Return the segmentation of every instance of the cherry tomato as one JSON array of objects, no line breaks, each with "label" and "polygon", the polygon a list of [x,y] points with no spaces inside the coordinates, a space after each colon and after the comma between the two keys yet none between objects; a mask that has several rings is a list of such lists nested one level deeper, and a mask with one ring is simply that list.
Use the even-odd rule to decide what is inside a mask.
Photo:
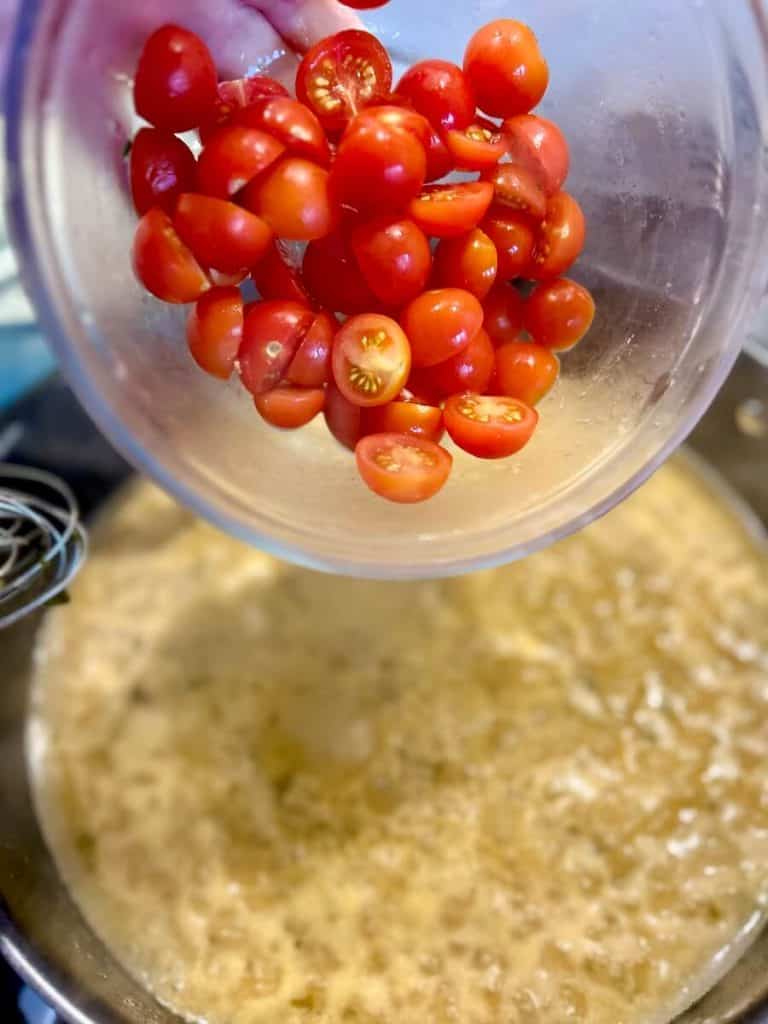
[{"label": "cherry tomato", "polygon": [[458,393],[467,392],[484,393],[487,389],[494,371],[495,350],[485,330],[481,328],[463,350],[449,359],[421,372],[425,375],[431,393],[442,399]]},{"label": "cherry tomato", "polygon": [[329,145],[319,120],[306,106],[287,96],[279,96],[268,99],[245,108],[233,117],[234,123],[265,131],[281,143],[291,155],[305,158],[325,167],[330,163],[331,154]]},{"label": "cherry tomato", "polygon": [[500,394],[517,399],[530,406],[536,405],[553,387],[559,374],[559,362],[556,356],[543,346],[529,342],[519,341],[504,344],[496,350],[496,361],[493,382]]},{"label": "cherry tomato", "polygon": [[352,29],[340,32],[320,41],[306,53],[297,71],[296,84],[296,97],[314,112],[327,132],[340,133],[351,118],[364,107],[382,102],[390,92],[392,80],[392,65],[386,50],[374,36],[364,31]]},{"label": "cherry tomato", "polygon": [[512,163],[502,163],[483,173],[482,178],[494,185],[494,202],[498,207],[525,214],[538,221],[543,220],[547,210],[547,198],[535,175],[524,167],[519,167]]},{"label": "cherry tomato", "polygon": [[561,189],[568,175],[570,159],[568,144],[560,128],[552,121],[530,114],[522,114],[504,121],[502,128],[512,162],[531,171],[536,177],[547,196],[553,195]]},{"label": "cherry tomato", "polygon": [[387,306],[401,306],[423,291],[430,274],[432,263],[431,249],[427,237],[412,221],[395,216],[383,215],[356,228],[352,235],[352,246],[360,268],[371,290]]},{"label": "cherry tomato", "polygon": [[217,72],[209,50],[198,36],[176,25],[168,24],[161,27],[149,36],[140,55],[134,82],[134,103],[137,114],[154,126],[175,133],[195,128],[211,114],[217,95]]},{"label": "cherry tomato", "polygon": [[506,283],[497,283],[491,291],[483,304],[484,314],[483,325],[493,343],[497,346],[517,339],[523,325],[523,300],[518,291],[512,286]]},{"label": "cherry tomato", "polygon": [[395,400],[385,405],[364,409],[362,418],[363,434],[373,434],[388,433],[405,434],[426,439],[435,443],[440,441],[444,433],[442,410],[438,407],[413,401]]},{"label": "cherry tomato", "polygon": [[170,214],[179,195],[195,187],[196,173],[196,162],[192,153],[182,140],[170,133],[152,128],[142,128],[134,138],[130,155],[130,179],[133,202],[137,213],[141,216],[153,207],[159,207]]},{"label": "cherry tomato", "polygon": [[525,275],[536,280],[545,280],[558,277],[565,273],[578,257],[583,249],[586,235],[586,225],[584,215],[577,201],[566,192],[559,192],[548,201],[545,219],[540,226],[530,266]]},{"label": "cherry tomato", "polygon": [[525,302],[523,310],[523,321],[525,328],[540,345],[556,351],[569,349],[578,343],[591,327],[595,313],[595,303],[589,291],[575,282],[563,278],[537,287]]},{"label": "cherry tomato", "polygon": [[305,333],[313,321],[313,312],[301,304],[280,300],[268,300],[250,304],[246,307],[243,328],[243,340],[237,356],[237,362],[242,384],[255,396],[276,386],[283,378]]},{"label": "cherry tomato", "polygon": [[535,36],[529,27],[513,19],[499,19],[485,25],[474,34],[467,47],[464,58],[464,70],[475,92],[478,106],[490,116],[509,117],[527,113],[539,103],[545,92],[549,81],[548,66],[540,50]]},{"label": "cherry tomato", "polygon": [[190,250],[180,239],[168,215],[158,208],[153,208],[144,215],[138,223],[133,242],[133,265],[136,276],[148,291],[164,301],[171,303],[186,303],[195,301],[211,287],[210,281]]},{"label": "cherry tomato", "polygon": [[451,357],[466,348],[482,326],[483,320],[483,309],[476,297],[467,291],[455,288],[442,288],[425,292],[410,303],[403,312],[401,321],[411,347],[413,365],[417,368],[433,366]]},{"label": "cherry tomato", "polygon": [[252,270],[251,275],[261,299],[283,299],[310,304],[309,295],[303,283],[298,269],[290,260],[283,245],[279,240],[273,239],[264,255]]},{"label": "cherry tomato", "polygon": [[446,144],[456,169],[471,171],[483,171],[495,166],[506,152],[507,146],[505,138],[491,122],[475,121],[462,131],[452,130],[446,133]]},{"label": "cherry tomato", "polygon": [[254,404],[261,417],[272,426],[284,429],[295,429],[306,425],[323,409],[325,401],[325,393],[322,388],[308,389],[280,386],[254,396]]},{"label": "cherry tomato", "polygon": [[223,199],[228,199],[268,168],[285,152],[285,146],[264,132],[230,123],[211,136],[201,152],[198,165],[198,188],[201,193]]},{"label": "cherry tomato", "polygon": [[390,0],[338,0],[345,6],[359,10],[374,9],[385,5]]},{"label": "cherry tomato", "polygon": [[332,344],[339,323],[328,313],[320,312],[315,317],[305,334],[286,372],[286,381],[301,388],[310,389],[322,387],[329,380]]},{"label": "cherry tomato", "polygon": [[374,493],[395,503],[415,503],[431,498],[443,487],[449,476],[453,460],[449,452],[432,441],[411,434],[399,433],[383,433],[368,435],[360,439],[355,448],[356,462],[361,478]]},{"label": "cherry tomato", "polygon": [[523,276],[530,265],[536,239],[533,221],[523,214],[517,214],[500,207],[492,207],[480,226],[496,247],[498,259],[498,279],[513,279]]},{"label": "cherry tomato", "polygon": [[207,268],[208,275],[213,285],[219,287],[229,287],[241,284],[248,276],[248,272],[245,268],[232,273],[224,273],[213,268]]},{"label": "cherry tomato", "polygon": [[203,266],[212,267],[225,273],[235,273],[256,263],[266,251],[272,237],[272,229],[260,218],[229,201],[192,193],[185,193],[179,198],[174,219],[174,226],[180,237]]},{"label": "cherry tomato", "polygon": [[306,241],[324,237],[333,230],[338,220],[338,209],[329,196],[328,171],[302,158],[286,157],[243,191],[242,200],[245,207],[260,215],[282,239]]},{"label": "cherry tomato", "polygon": [[373,406],[386,404],[396,397],[407,380],[411,365],[411,353],[408,339],[399,325],[388,317],[377,314],[363,314],[349,318],[337,333],[332,347],[332,371],[337,387],[348,400],[360,406]]},{"label": "cherry tomato", "polygon": [[450,239],[442,239],[435,252],[434,275],[435,283],[440,286],[461,288],[470,292],[482,301],[491,289],[496,279],[498,267],[498,258],[495,245],[485,232],[479,228],[475,228],[466,234]]},{"label": "cherry tomato", "polygon": [[337,231],[322,239],[310,243],[305,250],[302,269],[304,282],[311,296],[317,304],[332,311],[348,314],[362,313],[379,308],[380,303],[367,284],[354,256],[350,242],[345,232]]},{"label": "cherry tomato", "polygon": [[355,131],[346,135],[340,145],[330,172],[329,184],[334,198],[341,204],[363,212],[378,210],[399,210],[418,193],[424,183],[426,172],[426,158],[424,148],[412,132],[371,120],[359,125]]},{"label": "cherry tomato", "polygon": [[190,351],[197,364],[209,374],[226,380],[231,374],[242,339],[244,314],[242,297],[238,287],[215,287],[205,293],[198,301],[190,313],[187,324],[187,338]]},{"label": "cherry tomato", "polygon": [[324,416],[329,431],[336,440],[345,447],[353,451],[357,442],[362,435],[362,422],[363,408],[348,401],[339,390],[331,377],[327,383]]},{"label": "cherry tomato", "polygon": [[490,459],[507,457],[519,451],[530,439],[538,422],[538,413],[523,402],[506,396],[483,396],[475,394],[462,394],[449,397],[444,409],[444,420],[447,431],[457,445],[476,457]]},{"label": "cherry tomato", "polygon": [[488,182],[478,181],[473,182],[426,186],[409,204],[408,209],[410,216],[426,234],[443,238],[461,235],[475,227],[485,216],[493,197],[493,186]]},{"label": "cherry tomato", "polygon": [[431,123],[435,129],[444,131],[466,129],[472,122],[475,115],[475,98],[471,87],[461,68],[445,60],[426,60],[413,65],[401,78],[396,89],[396,95],[406,100]]},{"label": "cherry tomato", "polygon": [[254,75],[254,76],[218,83],[216,101],[209,117],[199,125],[199,135],[203,145],[220,128],[232,121],[237,112],[273,97],[288,97],[288,92],[281,83],[265,75]]}]

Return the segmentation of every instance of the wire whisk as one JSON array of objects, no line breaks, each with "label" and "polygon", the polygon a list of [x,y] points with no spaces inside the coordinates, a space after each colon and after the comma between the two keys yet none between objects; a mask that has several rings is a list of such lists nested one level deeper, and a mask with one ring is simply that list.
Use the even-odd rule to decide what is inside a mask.
[{"label": "wire whisk", "polygon": [[46,471],[0,462],[0,629],[9,626],[36,609],[66,596],[66,588],[84,561],[87,550],[87,535],[80,521],[77,503],[73,493],[63,481]]}]

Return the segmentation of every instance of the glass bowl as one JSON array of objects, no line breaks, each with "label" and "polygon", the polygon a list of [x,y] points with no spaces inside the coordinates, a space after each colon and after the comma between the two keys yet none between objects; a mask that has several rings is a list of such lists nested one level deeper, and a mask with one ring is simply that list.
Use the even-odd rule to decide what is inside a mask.
[{"label": "glass bowl", "polygon": [[532,444],[515,459],[486,464],[457,452],[453,477],[438,498],[413,508],[390,505],[371,495],[358,479],[353,459],[329,437],[321,421],[295,433],[274,431],[258,420],[248,395],[234,381],[226,386],[201,374],[186,353],[182,310],[156,303],[133,280],[128,256],[135,219],[126,187],[123,148],[134,127],[129,79],[145,35],[164,21],[177,21],[204,36],[227,39],[218,56],[221,74],[231,78],[262,66],[289,79],[295,64],[278,44],[267,53],[249,49],[243,4],[197,0],[137,0],[124,4],[90,0],[24,0],[8,85],[9,214],[29,293],[71,384],[99,427],[134,463],[194,509],[231,533],[293,561],[340,573],[399,578],[450,574],[509,561],[588,523],[632,491],[691,430],[721,385],[740,348],[768,272],[768,245],[764,127],[768,122],[765,8],[754,0],[650,0],[642,4],[617,4],[615,0],[423,0],[416,8],[400,0],[366,14],[366,23],[390,48],[397,71],[427,55],[459,61],[473,29],[492,18],[511,15],[533,25],[551,65],[552,83],[540,111],[560,121],[573,146],[569,189],[582,201],[589,223],[588,245],[573,275],[594,290],[600,312],[587,341],[563,359],[563,380],[541,406],[542,423]]}]

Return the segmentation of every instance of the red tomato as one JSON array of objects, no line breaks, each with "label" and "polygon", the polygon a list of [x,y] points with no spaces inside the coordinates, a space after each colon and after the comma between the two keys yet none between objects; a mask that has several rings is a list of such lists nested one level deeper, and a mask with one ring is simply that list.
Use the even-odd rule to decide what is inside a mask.
[{"label": "red tomato", "polygon": [[302,158],[286,157],[243,191],[242,200],[245,207],[260,215],[282,239],[306,241],[324,237],[334,229],[338,220],[338,209],[329,196],[328,171]]},{"label": "red tomato", "polygon": [[442,410],[435,406],[414,401],[397,400],[381,406],[364,409],[362,420],[363,434],[373,434],[388,433],[405,434],[423,438],[436,443],[440,441],[444,433]]},{"label": "red tomato", "polygon": [[208,268],[207,272],[213,285],[219,287],[228,287],[241,284],[248,276],[248,271],[243,269],[233,273],[224,273],[212,268]]},{"label": "red tomato", "polygon": [[385,405],[396,397],[407,380],[411,365],[411,354],[408,339],[399,325],[388,317],[377,314],[362,314],[348,319],[337,332],[332,349],[332,370],[336,386],[349,401],[361,406]]},{"label": "red tomato", "polygon": [[503,208],[492,207],[485,219],[481,223],[481,228],[495,245],[498,258],[498,279],[513,279],[523,276],[530,265],[536,239],[534,224],[529,218],[522,214],[516,214]]},{"label": "red tomato", "polygon": [[332,311],[347,314],[361,313],[377,309],[380,303],[368,286],[359,268],[346,233],[338,231],[324,238],[310,243],[305,250],[302,269],[304,282],[312,297],[317,304]]},{"label": "red tomato", "polygon": [[520,400],[530,406],[536,405],[553,387],[559,374],[559,360],[549,350],[540,345],[523,341],[518,341],[504,344],[496,350],[496,358],[494,384],[500,394]]},{"label": "red tomato", "polygon": [[466,348],[483,325],[483,309],[476,297],[467,291],[455,288],[442,288],[425,292],[410,303],[403,312],[401,321],[411,347],[413,365],[417,368],[433,366],[451,357]]},{"label": "red tomato", "polygon": [[348,401],[339,390],[331,377],[328,382],[326,389],[326,397],[324,411],[324,417],[330,433],[340,444],[353,451],[362,433],[362,422],[363,408]]},{"label": "red tomato", "polygon": [[512,162],[527,169],[535,175],[548,197],[561,190],[568,175],[570,159],[568,144],[562,132],[555,123],[535,115],[523,114],[506,120],[502,127]]},{"label": "red tomato", "polygon": [[284,429],[296,429],[309,423],[324,407],[325,395],[323,388],[307,389],[280,386],[254,396],[254,404],[261,417],[272,426]]},{"label": "red tomato", "polygon": [[217,98],[210,116],[199,127],[199,135],[203,145],[220,128],[229,123],[238,112],[271,97],[288,97],[288,92],[281,83],[265,75],[257,75],[235,80],[218,82]]},{"label": "red tomato", "polygon": [[343,5],[355,9],[362,10],[378,8],[385,5],[390,0],[339,0]]},{"label": "red tomato", "polygon": [[288,301],[271,300],[252,303],[246,307],[243,329],[243,340],[237,356],[237,363],[242,383],[251,394],[256,395],[275,387],[283,378],[305,333],[313,321],[313,313],[306,306]]},{"label": "red tomato", "polygon": [[303,303],[309,305],[309,296],[304,286],[298,269],[292,264],[279,240],[273,239],[265,254],[252,270],[252,278],[261,298],[266,299],[285,299]]},{"label": "red tomato", "polygon": [[197,364],[209,374],[224,379],[230,376],[242,340],[243,328],[243,300],[238,287],[217,287],[208,291],[199,299],[190,313],[187,324],[187,338],[190,351]]},{"label": "red tomato", "polygon": [[506,152],[507,147],[505,138],[492,122],[476,121],[462,131],[453,130],[446,132],[446,143],[454,165],[457,169],[469,171],[483,171],[495,166]]},{"label": "red tomato", "polygon": [[260,218],[229,201],[192,193],[185,193],[179,198],[174,219],[174,226],[183,242],[187,245],[202,265],[212,267],[225,273],[235,273],[256,263],[266,251],[272,237],[272,229]]},{"label": "red tomato", "polygon": [[352,29],[341,32],[320,41],[306,53],[297,71],[296,84],[296,97],[314,112],[327,132],[341,132],[349,120],[362,108],[382,102],[390,91],[392,80],[392,65],[386,50],[374,36],[364,31]]},{"label": "red tomato", "polygon": [[138,223],[133,242],[133,265],[136,276],[148,291],[164,301],[171,303],[186,303],[195,301],[211,287],[210,281],[190,250],[179,238],[168,215],[158,208],[153,208],[144,215]]},{"label": "red tomato", "polygon": [[231,124],[222,128],[210,137],[200,155],[198,167],[198,187],[201,193],[227,200],[243,188],[253,179],[264,171],[284,153],[285,147],[265,132]]},{"label": "red tomato", "polygon": [[431,393],[442,399],[458,393],[468,392],[484,393],[487,389],[494,371],[495,350],[486,332],[481,328],[474,336],[465,349],[449,359],[425,371],[420,371],[424,376]]},{"label": "red tomato", "polygon": [[461,288],[470,292],[482,301],[491,289],[496,279],[498,267],[498,258],[495,245],[485,232],[479,228],[475,228],[466,234],[455,238],[442,240],[435,251],[434,274],[435,283],[440,286]]},{"label": "red tomato", "polygon": [[522,23],[511,19],[499,19],[485,25],[474,34],[467,47],[464,58],[464,70],[475,92],[478,106],[490,116],[509,117],[527,113],[539,103],[545,92],[549,81],[548,67],[531,29]]},{"label": "red tomato", "polygon": [[438,237],[453,237],[463,234],[476,226],[485,216],[493,197],[493,186],[488,182],[474,182],[426,186],[409,204],[408,209],[410,216],[426,234]]},{"label": "red tomato", "polygon": [[372,291],[387,306],[401,306],[423,291],[430,274],[432,263],[431,249],[427,237],[412,221],[395,216],[383,215],[356,228],[352,235],[352,246],[362,273]]},{"label": "red tomato", "polygon": [[545,280],[558,277],[565,273],[578,257],[583,249],[586,235],[586,224],[583,212],[577,201],[566,192],[559,192],[548,201],[546,216],[540,227],[531,263],[526,275],[537,280]]},{"label": "red tomato", "polygon": [[536,288],[525,303],[523,311],[523,320],[525,328],[539,344],[556,351],[569,349],[578,343],[590,329],[595,313],[595,303],[589,291],[577,283],[567,279],[561,279],[540,285]]},{"label": "red tomato", "polygon": [[504,396],[483,396],[475,394],[463,394],[449,397],[444,409],[445,426],[450,436],[457,445],[476,457],[490,459],[507,457],[519,451],[530,439],[538,422],[538,413],[521,401]]},{"label": "red tomato", "polygon": [[380,496],[397,503],[415,503],[431,498],[443,487],[450,473],[453,459],[448,451],[431,441],[411,434],[395,433],[370,434],[357,442],[355,452],[358,470],[363,480],[370,489]]},{"label": "red tomato", "polygon": [[497,346],[517,339],[523,325],[523,300],[518,291],[512,286],[506,283],[498,283],[490,292],[484,303],[484,318],[483,325],[493,343]]},{"label": "red tomato", "polygon": [[328,313],[320,312],[315,317],[305,334],[286,372],[286,380],[292,384],[305,389],[321,388],[328,380],[330,375],[331,350],[335,333],[338,328],[338,321]]},{"label": "red tomato", "polygon": [[306,106],[287,96],[277,96],[252,105],[235,114],[233,119],[234,123],[264,131],[283,144],[291,155],[305,158],[326,167],[330,162],[331,155],[329,145],[319,120]]},{"label": "red tomato", "polygon": [[476,106],[473,91],[462,70],[454,64],[443,60],[425,60],[414,65],[401,77],[396,89],[396,95],[406,100],[438,130],[461,130],[468,127],[474,119]]},{"label": "red tomato", "polygon": [[524,167],[519,167],[511,163],[502,163],[483,173],[482,178],[494,185],[494,202],[499,207],[528,215],[538,221],[543,220],[547,210],[547,198],[535,175]]},{"label": "red tomato", "polygon": [[375,120],[389,127],[402,128],[414,134],[424,148],[426,157],[426,181],[432,181],[442,177],[453,169],[452,159],[445,144],[426,118],[414,110],[407,107],[391,105],[382,105],[365,109],[350,122],[345,132],[345,136],[355,131],[356,128]]},{"label": "red tomato", "polygon": [[172,212],[179,194],[195,187],[196,173],[196,162],[192,153],[182,140],[170,133],[152,128],[142,128],[134,138],[130,155],[130,179],[133,202],[137,213],[141,216],[153,207],[159,207],[168,213]]},{"label": "red tomato", "polygon": [[140,55],[134,82],[134,103],[137,114],[156,127],[175,133],[195,128],[211,114],[217,96],[217,75],[215,65],[208,49],[198,36],[182,28],[169,24],[161,27],[149,36]]},{"label": "red tomato", "polygon": [[401,128],[393,127],[371,120],[345,136],[340,145],[330,172],[329,184],[334,198],[341,204],[363,212],[400,209],[419,192],[425,180],[426,160],[424,148],[413,133]]}]

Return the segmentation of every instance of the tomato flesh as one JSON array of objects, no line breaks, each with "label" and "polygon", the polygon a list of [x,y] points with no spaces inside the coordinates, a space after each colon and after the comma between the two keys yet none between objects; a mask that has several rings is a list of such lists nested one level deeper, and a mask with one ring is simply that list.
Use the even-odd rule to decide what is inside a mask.
[{"label": "tomato flesh", "polygon": [[499,19],[482,27],[473,35],[466,48],[463,67],[476,95],[477,105],[490,116],[509,117],[527,113],[540,102],[546,90],[549,79],[548,66],[540,51],[536,37],[527,25],[512,19]]},{"label": "tomato flesh", "polygon": [[480,226],[485,234],[491,239],[496,249],[498,260],[498,278],[508,280],[524,276],[531,264],[536,240],[535,223],[523,214],[517,214],[505,208],[492,207]]},{"label": "tomato flesh", "polygon": [[387,306],[402,306],[424,290],[432,268],[432,257],[429,241],[424,233],[410,220],[394,216],[384,215],[359,226],[352,234],[352,245],[359,267],[371,290]]},{"label": "tomato flesh", "polygon": [[595,313],[595,303],[589,291],[577,283],[567,279],[561,279],[538,286],[529,297],[523,308],[523,320],[525,328],[539,344],[555,351],[567,350],[581,341],[592,325]]},{"label": "tomato flesh", "polygon": [[279,237],[287,240],[308,241],[324,237],[334,229],[338,220],[338,210],[329,193],[329,175],[325,169],[310,161],[296,157],[286,157],[244,190],[242,197],[243,204],[264,219]]},{"label": "tomato flesh", "polygon": [[256,263],[266,251],[272,237],[272,232],[269,226],[260,218],[229,201],[193,193],[185,193],[179,198],[174,219],[174,225],[180,237],[203,266],[212,267],[224,273],[235,273]]},{"label": "tomato flesh", "polygon": [[197,168],[194,156],[184,142],[171,133],[152,128],[142,128],[133,140],[130,156],[130,178],[132,197],[136,211],[141,216],[153,207],[158,207],[171,214],[179,195],[195,188]]},{"label": "tomato flesh", "polygon": [[206,292],[198,301],[190,313],[187,324],[187,338],[190,351],[197,364],[208,373],[223,380],[230,377],[242,339],[244,314],[242,297],[238,288],[231,286],[213,288]]},{"label": "tomato flesh", "polygon": [[414,401],[396,400],[382,406],[372,407],[364,410],[362,420],[364,434],[395,433],[419,437],[438,443],[444,435],[444,431],[442,411],[439,407]]},{"label": "tomato flesh", "polygon": [[483,179],[491,182],[494,188],[494,203],[500,208],[527,215],[538,221],[544,220],[547,210],[547,198],[543,188],[532,171],[511,163],[503,163],[483,173]]},{"label": "tomato flesh", "polygon": [[201,152],[198,165],[198,187],[200,192],[217,198],[228,199],[271,165],[284,153],[285,146],[264,132],[232,124],[222,128],[211,137]]},{"label": "tomato flesh", "polygon": [[406,100],[431,123],[434,128],[441,131],[462,130],[470,125],[475,115],[475,99],[471,86],[461,68],[445,60],[424,60],[414,65],[404,73],[396,88],[396,95]]},{"label": "tomato flesh", "polygon": [[554,122],[531,114],[523,114],[506,120],[503,124],[502,129],[512,162],[527,169],[535,175],[546,195],[551,196],[560,191],[568,176],[570,160],[568,144],[562,132]]},{"label": "tomato flesh", "polygon": [[336,385],[347,400],[362,407],[382,405],[392,401],[399,393],[407,380],[411,365],[411,354],[409,342],[401,327],[391,318],[377,314],[364,314],[352,317],[337,331],[332,348],[332,371]]},{"label": "tomato flesh", "polygon": [[456,169],[471,171],[483,171],[495,166],[507,151],[507,144],[504,136],[489,122],[476,121],[461,131],[453,130],[446,133],[446,144]]},{"label": "tomato flesh", "polygon": [[518,399],[530,406],[534,406],[552,389],[558,377],[560,368],[558,359],[552,352],[540,345],[530,342],[518,341],[504,344],[496,350],[495,372],[493,382],[499,394]]},{"label": "tomato flesh", "polygon": [[362,123],[342,140],[330,172],[329,183],[333,195],[337,202],[361,212],[401,209],[417,194],[424,184],[426,172],[426,157],[424,148],[413,133],[401,128],[389,126],[379,121],[370,120]]},{"label": "tomato flesh", "polygon": [[494,285],[498,270],[498,257],[495,244],[481,228],[475,228],[465,235],[442,240],[436,248],[434,266],[435,273],[434,280],[439,286],[460,288],[470,292],[482,301]]},{"label": "tomato flesh", "polygon": [[586,234],[586,225],[584,215],[577,201],[566,192],[559,192],[549,200],[545,218],[540,227],[527,276],[537,280],[544,280],[559,277],[566,272],[582,252]]},{"label": "tomato flesh", "polygon": [[329,313],[320,312],[315,317],[305,334],[286,372],[286,380],[297,387],[308,389],[320,388],[329,380],[331,353],[334,336],[339,324]]},{"label": "tomato flesh", "polygon": [[465,349],[480,329],[483,322],[483,309],[476,297],[467,291],[454,288],[442,288],[424,292],[410,303],[403,312],[401,321],[410,344],[413,366],[417,368],[433,366],[450,358]]},{"label": "tomato flesh", "polygon": [[201,39],[193,33],[169,23],[161,27],[149,36],[140,56],[134,81],[134,103],[137,114],[154,126],[173,133],[182,132],[195,128],[211,115],[217,96],[217,73],[211,54]]},{"label": "tomato flesh", "polygon": [[364,436],[356,445],[355,452],[358,469],[363,480],[374,493],[396,503],[416,503],[432,497],[443,487],[448,478],[452,465],[452,457],[448,451],[431,441],[411,434],[384,433]]},{"label": "tomato flesh", "polygon": [[420,371],[424,376],[425,383],[431,393],[441,399],[467,391],[482,393],[486,391],[490,382],[495,366],[495,350],[485,330],[480,328],[464,350],[449,359],[427,370]]},{"label": "tomato flesh", "polygon": [[322,388],[306,389],[280,386],[254,396],[254,404],[261,417],[271,425],[283,429],[297,429],[309,423],[323,409],[325,401],[325,393]]},{"label": "tomato flesh", "polygon": [[483,325],[495,346],[510,342],[516,341],[523,326],[523,300],[520,294],[513,286],[503,282],[496,285],[491,291],[483,304],[484,314]]},{"label": "tomato flesh", "polygon": [[445,405],[444,416],[446,430],[457,445],[474,456],[487,459],[503,458],[515,454],[529,442],[538,422],[538,413],[523,402],[504,396],[489,396],[473,394],[463,394],[450,397]]},{"label": "tomato flesh", "polygon": [[264,75],[256,75],[235,80],[218,82],[216,99],[208,118],[200,123],[198,130],[201,141],[204,145],[214,133],[234,119],[241,110],[257,105],[262,101],[274,97],[289,97],[288,91],[282,84],[274,79]]},{"label": "tomato flesh", "polygon": [[255,396],[276,386],[282,379],[295,354],[300,342],[313,320],[313,312],[301,304],[286,301],[269,300],[250,304],[245,311],[242,343],[237,356],[237,363],[242,383]]},{"label": "tomato flesh", "polygon": [[179,304],[194,302],[212,286],[209,279],[191,251],[180,238],[167,214],[158,208],[152,208],[139,220],[135,233],[132,256],[135,275],[148,291],[165,302]]},{"label": "tomato flesh", "polygon": [[426,186],[408,205],[409,215],[426,234],[442,238],[459,236],[477,226],[487,212],[493,198],[494,191],[492,183],[481,181],[475,182]]}]

